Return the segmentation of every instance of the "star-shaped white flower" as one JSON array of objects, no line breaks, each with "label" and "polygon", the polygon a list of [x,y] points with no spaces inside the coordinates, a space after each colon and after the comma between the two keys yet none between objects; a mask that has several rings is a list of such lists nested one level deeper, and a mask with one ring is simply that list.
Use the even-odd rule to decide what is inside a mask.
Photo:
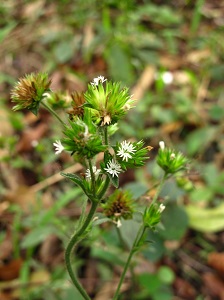
[{"label": "star-shaped white flower", "polygon": [[108,173],[112,175],[112,177],[117,176],[118,178],[118,174],[122,171],[120,164],[118,163],[113,159],[112,160],[108,162],[106,166],[108,168],[104,168]]},{"label": "star-shaped white flower", "polygon": [[160,141],[159,144],[161,150],[164,150],[165,149],[165,145],[164,141]]},{"label": "star-shaped white flower", "polygon": [[123,159],[121,160],[126,160],[126,163],[130,157],[131,159],[132,157],[132,155],[130,154],[134,154],[135,151],[136,153],[135,147],[131,142],[123,141],[120,146],[118,150],[117,155],[121,157]]},{"label": "star-shaped white flower", "polygon": [[[96,166],[93,166],[93,172],[95,176],[95,178],[97,178],[101,170],[96,168]],[[87,179],[91,179],[91,174],[90,169],[87,169],[85,174],[86,178]]]},{"label": "star-shaped white flower", "polygon": [[94,86],[99,86],[97,85],[101,82],[102,83],[106,81],[108,79],[104,78],[104,76],[99,76],[95,78],[94,78],[92,83],[91,81],[91,85]]},{"label": "star-shaped white flower", "polygon": [[60,140],[56,140],[55,143],[52,144],[55,146],[55,154],[58,155],[59,154],[64,150],[64,146],[62,145]]},{"label": "star-shaped white flower", "polygon": [[161,203],[158,209],[158,212],[162,213],[164,211],[165,207],[166,206]]}]

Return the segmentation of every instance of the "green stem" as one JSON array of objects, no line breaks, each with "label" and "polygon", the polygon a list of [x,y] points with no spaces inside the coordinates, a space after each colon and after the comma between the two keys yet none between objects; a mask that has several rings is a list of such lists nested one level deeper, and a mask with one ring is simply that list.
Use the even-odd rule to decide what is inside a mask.
[{"label": "green stem", "polygon": [[104,131],[104,141],[105,145],[108,145],[109,144],[108,135],[108,130],[107,126],[105,126]]},{"label": "green stem", "polygon": [[153,198],[152,203],[151,201],[151,205],[155,204],[155,202],[156,202],[161,191],[164,183],[167,177],[167,173],[165,172],[158,186],[156,193]]},{"label": "green stem", "polygon": [[97,198],[101,200],[105,194],[108,188],[110,181],[109,177],[107,176],[105,181],[104,184],[104,185],[101,191],[97,196]]},{"label": "green stem", "polygon": [[95,195],[95,175],[93,171],[93,168],[91,159],[88,160],[89,164],[89,167],[91,176],[92,190],[93,194]]},{"label": "green stem", "polygon": [[46,103],[43,101],[41,101],[41,104],[52,114],[56,117],[63,126],[67,126],[66,125],[56,112]]},{"label": "green stem", "polygon": [[92,205],[88,215],[87,215],[86,219],[84,223],[78,232],[74,234],[69,242],[65,251],[65,261],[67,269],[68,272],[73,283],[76,287],[85,300],[89,300],[91,299],[86,292],[80,283],[73,271],[71,263],[71,254],[74,247],[80,239],[85,232],[91,221],[94,215],[98,205],[98,202],[92,202]]},{"label": "green stem", "polygon": [[113,300],[117,300],[119,295],[120,289],[124,280],[125,276],[130,264],[132,258],[137,249],[138,248],[141,241],[145,232],[146,228],[143,224],[139,229],[138,233],[137,234],[131,250],[130,252],[124,268],[121,276],[120,279],[117,289],[113,298]]},{"label": "green stem", "polygon": [[[118,285],[117,289],[113,298],[113,300],[117,300],[119,295],[120,289],[125,277],[126,273],[128,269],[132,258],[134,254],[138,248],[141,242],[144,235],[145,231],[147,227],[143,223],[139,229],[131,250],[130,252],[124,268]],[[164,173],[164,174],[158,186],[157,191],[153,198],[151,205],[153,205],[157,200],[162,188],[165,181],[167,177],[167,173]]]}]

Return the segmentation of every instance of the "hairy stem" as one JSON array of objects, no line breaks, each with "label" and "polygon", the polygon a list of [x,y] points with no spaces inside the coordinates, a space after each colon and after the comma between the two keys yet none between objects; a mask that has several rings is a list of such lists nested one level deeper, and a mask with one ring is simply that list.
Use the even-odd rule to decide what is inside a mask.
[{"label": "hairy stem", "polygon": [[92,202],[92,205],[88,215],[87,216],[85,221],[79,231],[72,236],[69,242],[65,251],[65,261],[67,269],[68,272],[73,283],[76,287],[85,300],[89,300],[91,299],[86,292],[80,283],[73,271],[71,261],[71,255],[72,251],[75,246],[80,240],[84,234],[90,223],[93,217],[98,205],[98,202]]},{"label": "hairy stem", "polygon": [[56,112],[46,103],[43,101],[41,101],[41,103],[50,113],[56,117],[63,126],[67,126],[66,125]]},{"label": "hairy stem", "polygon": [[88,160],[89,164],[89,168],[91,177],[92,189],[93,194],[95,195],[95,175],[93,171],[93,168],[91,159]]},{"label": "hairy stem", "polygon": [[124,280],[126,273],[130,265],[131,260],[134,254],[137,250],[141,242],[145,232],[146,228],[143,224],[139,229],[139,230],[136,236],[135,240],[131,249],[127,260],[121,276],[120,279],[119,283],[114,296],[113,299],[113,300],[117,300],[120,292],[120,289]]},{"label": "hairy stem", "polygon": [[156,202],[161,191],[165,181],[167,178],[167,173],[163,173],[165,174],[163,175],[161,180],[157,188],[156,194],[155,194],[151,203],[151,205],[155,204],[155,202]]}]

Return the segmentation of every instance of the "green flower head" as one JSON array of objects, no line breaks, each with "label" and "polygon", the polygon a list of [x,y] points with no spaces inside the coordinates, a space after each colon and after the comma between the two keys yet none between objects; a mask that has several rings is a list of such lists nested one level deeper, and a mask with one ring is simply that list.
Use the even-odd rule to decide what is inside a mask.
[{"label": "green flower head", "polygon": [[148,206],[145,210],[143,217],[143,221],[145,226],[150,228],[153,229],[154,229],[156,225],[160,222],[162,212],[164,211],[165,207],[165,205],[161,204],[159,206],[156,204],[151,204],[149,208]]},{"label": "green flower head", "polygon": [[92,158],[98,153],[106,150],[107,146],[103,145],[101,137],[97,131],[97,127],[92,122],[91,117],[91,113],[89,109],[85,109],[84,116],[83,120],[76,116],[70,123],[70,128],[69,125],[63,133],[67,136],[62,141],[65,150],[70,151],[76,154],[80,157],[84,157],[88,159]]},{"label": "green flower head", "polygon": [[144,165],[144,161],[150,157],[147,156],[148,152],[148,151],[152,149],[152,147],[144,147],[143,149],[144,143],[143,141],[136,142],[132,142],[134,143],[125,140],[124,142],[119,143],[114,147],[113,148],[115,152],[117,161],[118,161],[124,171],[128,168],[132,168],[139,167]]},{"label": "green flower head", "polygon": [[36,115],[37,115],[39,108],[40,101],[43,99],[43,95],[50,90],[50,85],[51,81],[49,79],[47,74],[45,73],[32,73],[24,77],[19,79],[19,80],[13,89],[11,93],[11,96],[12,102],[18,103],[13,108],[14,111],[19,110],[26,108],[31,111]]},{"label": "green flower head", "polygon": [[[100,76],[96,78],[95,77],[92,83],[88,85],[88,89],[84,95],[87,104],[85,105],[93,110],[93,116],[97,125],[101,125],[101,126],[113,124],[117,122],[124,114],[125,116],[126,111],[130,109],[133,102],[128,92],[128,88],[121,88],[119,83],[107,81],[103,76]],[[103,83],[106,81],[105,85]]]},{"label": "green flower head", "polygon": [[71,96],[68,92],[64,92],[58,91],[59,92],[55,92],[48,95],[47,100],[51,107],[56,110],[59,109],[65,109],[70,107],[72,102],[72,100]]},{"label": "green flower head", "polygon": [[186,169],[186,166],[188,162],[188,160],[181,152],[174,150],[165,147],[165,143],[162,141],[158,144],[160,144],[160,148],[158,152],[157,158],[157,162],[160,167],[168,174],[173,174],[178,172],[178,171]]}]

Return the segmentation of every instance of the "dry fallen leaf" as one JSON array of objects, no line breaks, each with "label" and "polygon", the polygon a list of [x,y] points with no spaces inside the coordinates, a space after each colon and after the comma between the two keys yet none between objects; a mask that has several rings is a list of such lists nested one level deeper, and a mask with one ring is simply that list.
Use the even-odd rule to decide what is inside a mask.
[{"label": "dry fallen leaf", "polygon": [[11,280],[17,278],[18,278],[20,271],[23,262],[21,258],[19,258],[17,259],[11,260],[11,261],[5,264],[0,265],[0,280],[5,281]]},{"label": "dry fallen leaf", "polygon": [[212,296],[213,297],[218,297],[218,299],[223,300],[224,300],[224,281],[223,281],[216,275],[211,273],[207,273],[203,275],[203,279],[206,292],[206,294],[208,294]]},{"label": "dry fallen leaf", "polygon": [[177,295],[183,299],[188,299],[190,300],[195,299],[196,295],[197,294],[195,289],[194,288],[190,283],[185,280],[181,278],[176,277],[174,284],[174,286],[176,290]]},{"label": "dry fallen leaf", "polygon": [[224,277],[224,253],[221,253],[213,252],[208,255],[208,264],[217,271]]},{"label": "dry fallen leaf", "polygon": [[48,127],[47,124],[43,123],[40,123],[40,124],[33,128],[30,128],[24,131],[18,144],[17,145],[17,151],[20,152],[27,152],[33,149],[33,146],[35,142],[40,140],[47,132],[48,131]]}]

